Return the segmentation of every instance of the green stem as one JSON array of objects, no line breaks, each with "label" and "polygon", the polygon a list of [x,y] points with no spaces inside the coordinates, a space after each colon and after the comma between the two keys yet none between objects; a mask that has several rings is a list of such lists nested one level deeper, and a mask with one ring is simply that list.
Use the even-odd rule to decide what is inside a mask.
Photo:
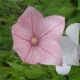
[{"label": "green stem", "polygon": [[70,0],[70,2],[74,8],[77,8],[78,6],[78,0]]},{"label": "green stem", "polygon": [[69,80],[69,76],[67,75],[65,75],[65,79],[68,80]]}]

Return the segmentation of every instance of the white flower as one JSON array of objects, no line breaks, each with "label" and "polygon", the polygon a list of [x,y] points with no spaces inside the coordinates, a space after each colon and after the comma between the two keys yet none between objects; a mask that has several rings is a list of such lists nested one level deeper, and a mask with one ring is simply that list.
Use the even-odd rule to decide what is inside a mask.
[{"label": "white flower", "polygon": [[68,75],[71,69],[71,66],[65,64],[64,63],[62,67],[60,66],[56,66],[56,72],[61,75]]},{"label": "white flower", "polygon": [[56,66],[56,70],[58,74],[64,75],[68,75],[71,69],[72,64],[73,65],[78,66],[79,65],[80,53],[79,39],[79,35],[80,25],[79,23],[76,23],[69,25],[65,32],[67,36],[63,36],[62,41],[61,39],[61,44],[63,52],[63,65],[61,66]]}]

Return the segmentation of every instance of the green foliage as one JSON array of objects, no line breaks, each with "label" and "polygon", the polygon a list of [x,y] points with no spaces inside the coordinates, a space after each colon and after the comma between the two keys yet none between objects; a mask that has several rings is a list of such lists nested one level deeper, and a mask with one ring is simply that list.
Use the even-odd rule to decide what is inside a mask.
[{"label": "green foliage", "polygon": [[[12,50],[12,43],[11,28],[12,26],[16,21],[20,15],[21,15],[28,5],[31,5],[41,11],[44,15],[44,16],[55,15],[61,15],[65,17],[66,19],[66,25],[68,25],[72,23],[79,22],[80,22],[80,0],[0,0],[0,80],[65,80],[65,77],[57,74],[55,70],[55,67],[51,66],[41,65],[31,65],[23,63],[20,59],[17,54],[15,54]],[[73,67],[69,75],[70,80],[80,80],[80,67]],[[74,1],[78,1],[78,5],[77,2]]]}]

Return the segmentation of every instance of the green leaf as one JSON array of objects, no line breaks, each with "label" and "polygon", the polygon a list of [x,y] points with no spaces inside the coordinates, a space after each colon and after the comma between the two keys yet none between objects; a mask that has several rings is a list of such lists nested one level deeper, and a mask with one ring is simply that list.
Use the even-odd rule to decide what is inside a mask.
[{"label": "green leaf", "polygon": [[64,6],[65,7],[54,7],[56,8],[52,7],[48,8],[45,12],[46,13],[48,13],[48,15],[53,14],[57,15],[61,15],[67,18],[71,16],[73,11],[73,8],[72,7],[68,7]]},{"label": "green leaf", "polygon": [[78,0],[70,0],[70,1],[74,8],[77,8],[78,6]]},{"label": "green leaf", "polygon": [[39,66],[34,66],[30,69],[25,70],[25,75],[30,79],[36,79],[42,76],[43,75],[43,71],[41,67]]},{"label": "green leaf", "polygon": [[71,16],[74,9],[71,7],[65,7],[67,6],[60,8],[58,12],[54,13],[57,14],[67,17],[65,18],[69,18]]},{"label": "green leaf", "polygon": [[18,71],[23,71],[24,69],[25,68],[21,65],[16,63],[10,62],[7,63],[14,69]]},{"label": "green leaf", "polygon": [[67,79],[63,76],[57,75],[59,76],[55,76],[50,80],[65,80]]},{"label": "green leaf", "polygon": [[71,16],[68,20],[67,23],[68,25],[74,23],[80,23],[80,16],[79,18],[80,14],[80,11],[78,11],[74,14],[76,15]]},{"label": "green leaf", "polygon": [[7,77],[10,73],[10,69],[11,68],[7,67],[0,66],[0,79],[2,80],[6,80]]},{"label": "green leaf", "polygon": [[6,64],[6,61],[9,56],[11,52],[9,51],[0,51],[0,64],[1,66],[4,61]]},{"label": "green leaf", "polygon": [[6,5],[8,7],[15,9],[19,10],[17,11],[21,10],[21,9],[16,2],[8,0],[9,1],[5,1],[4,5]]},{"label": "green leaf", "polygon": [[80,11],[80,0],[78,0],[78,8]]}]

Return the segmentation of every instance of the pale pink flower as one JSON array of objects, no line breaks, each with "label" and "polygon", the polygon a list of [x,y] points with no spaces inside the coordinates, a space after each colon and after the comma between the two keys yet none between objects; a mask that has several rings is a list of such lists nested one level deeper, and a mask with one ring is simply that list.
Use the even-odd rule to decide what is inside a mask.
[{"label": "pale pink flower", "polygon": [[18,54],[23,62],[31,64],[37,64],[37,63],[41,64],[52,65],[61,65],[62,63],[62,58],[61,49],[59,43],[60,39],[61,39],[65,24],[65,22],[64,17],[55,15],[56,16],[49,16],[45,18],[43,16],[40,12],[33,8],[34,7],[29,6],[25,11],[20,17],[17,21],[13,26],[12,29],[13,43],[13,47],[14,49]]}]

